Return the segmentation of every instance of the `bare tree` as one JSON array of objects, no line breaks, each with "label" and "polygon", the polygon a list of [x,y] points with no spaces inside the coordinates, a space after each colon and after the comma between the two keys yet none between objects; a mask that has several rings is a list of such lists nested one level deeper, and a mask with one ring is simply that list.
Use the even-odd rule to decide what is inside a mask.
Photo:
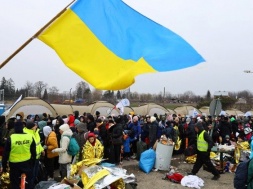
[{"label": "bare tree", "polygon": [[26,96],[34,96],[34,86],[32,82],[28,81],[27,80],[23,88],[26,92]]},{"label": "bare tree", "polygon": [[187,91],[183,93],[182,98],[183,99],[185,100],[183,101],[189,101],[187,102],[193,101],[193,100],[196,95],[191,91]]},{"label": "bare tree", "polygon": [[92,93],[93,101],[97,101],[101,100],[102,96],[102,90],[95,89]]},{"label": "bare tree", "polygon": [[84,96],[85,90],[86,92],[88,88],[89,90],[89,86],[86,82],[82,81],[76,84],[76,97],[78,98],[82,98],[83,100]]},{"label": "bare tree", "polygon": [[42,92],[47,88],[47,84],[42,81],[39,81],[34,84],[35,93],[37,97],[41,98]]},{"label": "bare tree", "polygon": [[49,88],[49,97],[50,101],[55,102],[59,102],[60,101],[59,96],[59,90],[56,86],[52,86],[54,87]]}]

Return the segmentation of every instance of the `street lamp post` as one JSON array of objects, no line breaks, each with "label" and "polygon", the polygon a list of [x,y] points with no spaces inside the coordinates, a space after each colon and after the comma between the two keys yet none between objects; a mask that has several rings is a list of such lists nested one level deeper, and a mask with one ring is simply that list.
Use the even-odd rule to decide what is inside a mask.
[{"label": "street lamp post", "polygon": [[70,93],[69,98],[69,102],[71,105],[71,92],[72,88],[70,88]]}]

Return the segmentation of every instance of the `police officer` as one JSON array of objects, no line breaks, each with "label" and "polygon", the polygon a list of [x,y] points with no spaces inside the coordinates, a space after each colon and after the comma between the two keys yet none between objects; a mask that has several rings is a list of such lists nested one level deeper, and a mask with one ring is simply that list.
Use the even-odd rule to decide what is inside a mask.
[{"label": "police officer", "polygon": [[39,180],[37,181],[36,179],[38,175],[39,167],[39,160],[41,155],[45,156],[44,155],[44,150],[41,144],[41,140],[39,132],[41,131],[38,128],[37,124],[30,120],[29,119],[26,123],[25,128],[24,126],[23,132],[28,134],[32,135],[36,145],[36,160],[35,160],[32,174],[32,178],[31,182],[35,185]]},{"label": "police officer", "polygon": [[23,124],[20,120],[15,123],[14,129],[15,133],[10,136],[7,140],[5,145],[2,163],[3,167],[3,172],[7,172],[7,162],[9,162],[11,188],[14,189],[20,189],[21,175],[23,172],[26,176],[26,189],[33,189],[31,181],[32,175],[32,170],[36,156],[36,145],[32,135],[24,133],[23,130]]},{"label": "police officer", "polygon": [[220,175],[217,169],[215,168],[210,159],[210,153],[211,149],[213,146],[213,142],[211,138],[208,134],[204,129],[203,125],[201,121],[200,121],[195,124],[195,130],[197,134],[197,158],[192,170],[190,174],[189,172],[188,175],[196,175],[204,163],[209,169],[214,176],[213,176],[212,180],[218,180],[220,177]]}]

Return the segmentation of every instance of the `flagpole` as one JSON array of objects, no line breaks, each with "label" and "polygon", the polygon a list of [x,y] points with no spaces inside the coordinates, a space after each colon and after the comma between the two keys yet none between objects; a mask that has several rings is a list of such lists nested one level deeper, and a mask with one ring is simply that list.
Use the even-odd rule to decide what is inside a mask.
[{"label": "flagpole", "polygon": [[4,66],[17,54],[25,47],[35,38],[37,38],[40,33],[44,30],[54,21],[65,12],[70,5],[74,3],[72,2],[76,1],[74,0],[65,7],[54,17],[46,24],[37,32],[22,45],[13,53],[0,65],[0,69]]}]

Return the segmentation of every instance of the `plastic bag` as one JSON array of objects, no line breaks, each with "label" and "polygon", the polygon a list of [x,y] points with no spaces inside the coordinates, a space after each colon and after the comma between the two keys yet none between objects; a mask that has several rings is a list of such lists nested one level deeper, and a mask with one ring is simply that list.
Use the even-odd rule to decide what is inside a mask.
[{"label": "plastic bag", "polygon": [[149,173],[152,169],[155,163],[156,155],[155,151],[153,149],[149,149],[149,150],[144,151],[141,155],[139,163],[139,168],[146,173]]}]

